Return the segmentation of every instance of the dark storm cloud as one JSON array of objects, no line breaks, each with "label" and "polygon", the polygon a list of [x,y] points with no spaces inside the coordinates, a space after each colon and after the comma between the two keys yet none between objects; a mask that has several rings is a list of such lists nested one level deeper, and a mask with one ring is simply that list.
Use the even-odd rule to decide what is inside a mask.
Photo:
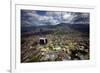
[{"label": "dark storm cloud", "polygon": [[56,25],[62,23],[78,24],[80,23],[81,24],[89,24],[89,13],[85,13],[71,12],[62,12],[58,11],[60,12],[56,11],[41,11],[27,10],[21,10],[21,25],[24,26],[32,26],[47,25]]}]

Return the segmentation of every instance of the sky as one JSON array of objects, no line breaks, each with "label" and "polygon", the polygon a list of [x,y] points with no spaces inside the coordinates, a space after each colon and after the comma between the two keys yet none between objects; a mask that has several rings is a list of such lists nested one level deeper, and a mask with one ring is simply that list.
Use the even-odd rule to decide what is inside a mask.
[{"label": "sky", "polygon": [[89,13],[80,12],[82,13],[77,12],[73,12],[59,11],[47,11],[33,10],[21,10],[21,25],[24,26],[38,26],[42,25],[40,26],[45,25],[56,25],[62,23],[77,24],[89,24],[89,17],[90,17]]}]

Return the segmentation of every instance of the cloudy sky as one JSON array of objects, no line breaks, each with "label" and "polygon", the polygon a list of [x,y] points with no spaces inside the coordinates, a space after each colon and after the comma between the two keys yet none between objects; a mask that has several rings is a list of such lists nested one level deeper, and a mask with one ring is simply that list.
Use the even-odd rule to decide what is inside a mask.
[{"label": "cloudy sky", "polygon": [[48,25],[56,25],[62,23],[78,24],[89,24],[89,13],[83,13],[75,12],[71,12],[57,11],[46,11],[32,10],[21,10],[21,25],[24,26],[33,26]]}]

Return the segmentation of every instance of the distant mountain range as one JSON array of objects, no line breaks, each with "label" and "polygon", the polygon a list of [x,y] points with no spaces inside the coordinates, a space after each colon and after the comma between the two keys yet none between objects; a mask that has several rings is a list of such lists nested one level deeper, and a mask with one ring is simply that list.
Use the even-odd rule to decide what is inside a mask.
[{"label": "distant mountain range", "polygon": [[21,27],[21,31],[22,35],[27,33],[30,34],[39,35],[44,34],[48,34],[59,31],[62,32],[76,32],[89,33],[89,24],[73,24],[63,23],[59,23],[61,24],[54,25],[50,25],[36,26],[29,26],[25,27],[23,26]]}]

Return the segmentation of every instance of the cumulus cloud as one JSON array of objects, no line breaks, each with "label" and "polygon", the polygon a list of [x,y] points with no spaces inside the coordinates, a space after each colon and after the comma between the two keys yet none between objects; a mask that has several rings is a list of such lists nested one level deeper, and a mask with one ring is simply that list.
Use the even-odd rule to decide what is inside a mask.
[{"label": "cumulus cloud", "polygon": [[27,10],[21,10],[21,25],[24,26],[32,26],[47,25],[56,25],[62,23],[71,23],[69,24],[73,23],[71,24],[80,23],[89,23],[89,13],[85,13],[71,12],[66,12],[58,11],[60,12],[56,11],[41,11]]}]

